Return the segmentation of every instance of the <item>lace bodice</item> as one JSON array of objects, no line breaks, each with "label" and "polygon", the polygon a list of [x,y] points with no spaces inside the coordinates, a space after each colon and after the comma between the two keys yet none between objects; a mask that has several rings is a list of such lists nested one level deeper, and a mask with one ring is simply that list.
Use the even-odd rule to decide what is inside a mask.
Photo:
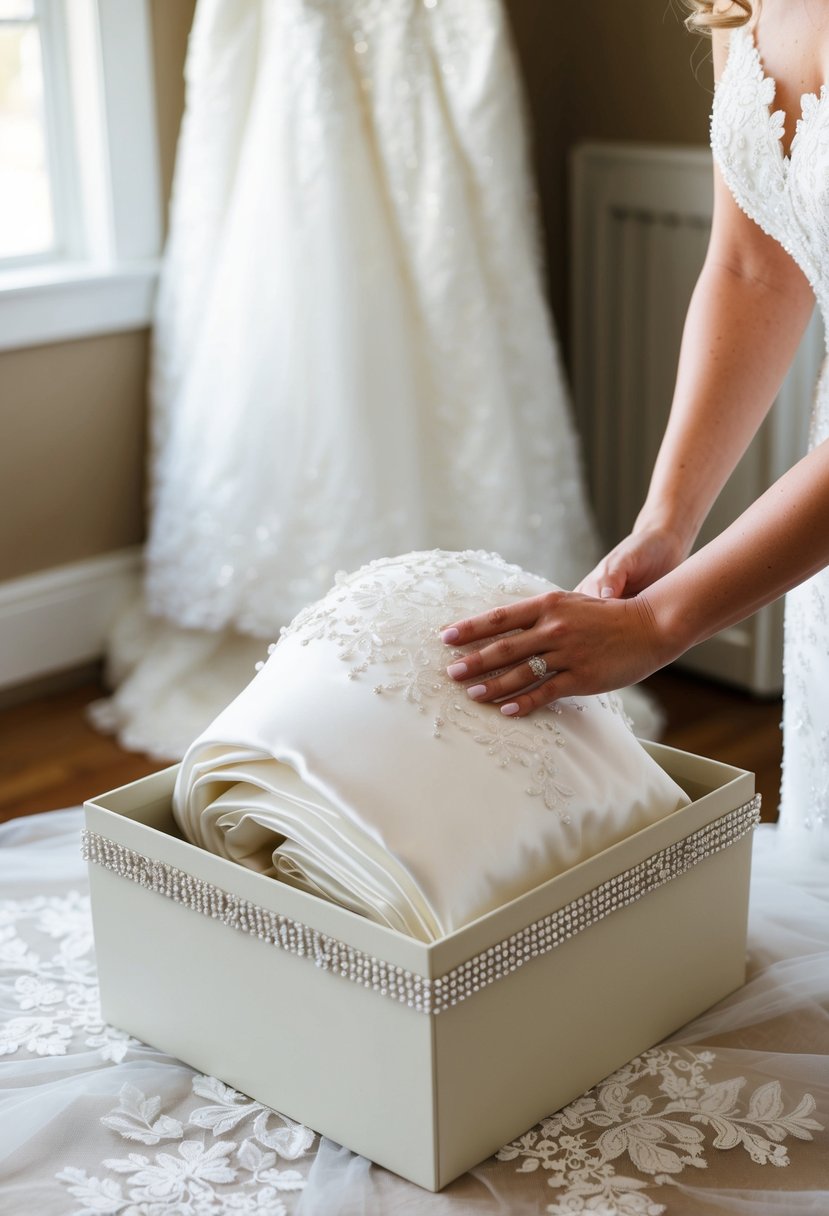
[{"label": "lace bodice", "polygon": [[745,27],[732,33],[726,66],[716,91],[712,115],[711,138],[713,152],[725,181],[740,207],[765,231],[778,240],[800,266],[814,290],[824,319],[829,318],[829,93],[825,85],[818,94],[804,94],[794,139],[788,156],[784,148],[785,112],[773,109],[776,82],[766,74],[752,33]]}]

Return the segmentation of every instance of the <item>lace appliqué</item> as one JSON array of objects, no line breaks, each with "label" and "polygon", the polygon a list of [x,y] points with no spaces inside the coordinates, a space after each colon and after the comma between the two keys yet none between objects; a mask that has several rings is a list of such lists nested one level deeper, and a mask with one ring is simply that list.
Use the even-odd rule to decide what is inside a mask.
[{"label": "lace appliqu\u00e9", "polygon": [[775,80],[766,75],[754,39],[746,28],[731,33],[727,63],[715,94],[711,120],[711,144],[715,159],[736,202],[761,228],[783,246],[808,278],[825,317],[829,311],[829,128],[826,87],[818,94],[805,94],[801,100],[801,111],[789,156],[783,150],[785,113],[771,110],[776,92]]},{"label": "lace appliqu\u00e9", "polygon": [[[662,1216],[669,1208],[646,1195],[649,1188],[668,1186],[687,1168],[706,1169],[706,1134],[713,1136],[710,1147],[721,1150],[741,1147],[756,1164],[784,1167],[791,1163],[784,1143],[788,1137],[811,1141],[813,1132],[825,1130],[812,1116],[817,1104],[807,1092],[788,1111],[778,1080],[758,1086],[744,1102],[741,1094],[747,1083],[746,1077],[711,1078],[717,1062],[716,1053],[658,1047],[644,1053],[593,1089],[501,1150],[496,1156],[503,1161],[520,1161],[518,1172],[549,1171],[548,1183],[558,1194],[546,1211],[552,1216],[569,1216],[577,1212],[612,1212],[616,1216]],[[617,1173],[615,1163],[625,1156],[640,1176]]]},{"label": "lace appliqu\u00e9", "polygon": [[[161,1113],[161,1097],[149,1097],[130,1083],[122,1086],[117,1107],[99,1121],[125,1140],[153,1147],[164,1143],[165,1147],[152,1153],[130,1151],[127,1156],[106,1158],[101,1165],[125,1180],[90,1174],[84,1169],[69,1166],[55,1175],[80,1205],[70,1216],[91,1216],[102,1213],[175,1214],[187,1216],[289,1216],[283,1196],[303,1190],[306,1180],[301,1170],[277,1167],[277,1159],[293,1162],[310,1154],[315,1133],[236,1092],[215,1078],[197,1075],[192,1079],[192,1096],[209,1099],[209,1105],[196,1107],[183,1119]],[[234,1139],[224,1138],[233,1131]]]},{"label": "lace appliqu\u00e9", "polygon": [[[400,696],[423,714],[431,713],[432,735],[438,740],[448,727],[469,734],[501,768],[516,764],[527,770],[526,795],[541,798],[547,808],[565,815],[565,807],[574,792],[558,779],[555,752],[566,742],[558,720],[566,710],[560,703],[527,719],[507,721],[494,707],[468,701],[462,688],[445,673],[447,664],[464,650],[447,648],[439,639],[438,629],[451,620],[480,612],[482,603],[511,602],[548,591],[552,585],[489,553],[470,551],[461,554],[431,551],[398,558],[378,559],[350,575],[338,573],[333,590],[321,601],[303,610],[281,633],[281,638],[297,636],[303,646],[324,639],[335,644],[349,680],[370,677],[373,668],[384,672],[373,686],[374,694]],[[612,693],[591,700],[610,712],[622,713],[620,702]],[[567,702],[567,712],[586,712],[587,705],[575,698]],[[453,583],[453,576],[461,568],[465,584],[462,593]],[[500,570],[502,579],[493,587],[492,566]],[[486,578],[476,567],[477,562],[486,562]]]},{"label": "lace appliqu\u00e9", "polygon": [[94,1049],[100,1060],[119,1064],[136,1040],[102,1021],[95,968],[89,898],[72,891],[64,897],[35,897],[21,901],[8,900],[0,904],[0,974],[15,978],[9,997],[21,1012],[0,1025],[0,1055],[62,1056]]}]

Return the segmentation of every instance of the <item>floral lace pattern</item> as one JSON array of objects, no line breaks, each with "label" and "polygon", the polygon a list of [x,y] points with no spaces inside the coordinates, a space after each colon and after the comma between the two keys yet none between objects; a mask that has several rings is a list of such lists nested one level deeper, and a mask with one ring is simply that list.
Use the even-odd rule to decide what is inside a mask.
[{"label": "floral lace pattern", "polygon": [[[563,814],[573,791],[559,780],[555,752],[566,740],[558,721],[566,709],[559,703],[527,719],[510,720],[468,700],[445,670],[450,655],[462,656],[463,650],[450,651],[439,639],[439,626],[480,610],[481,603],[511,602],[553,590],[554,586],[491,553],[473,550],[458,554],[435,550],[373,561],[352,574],[337,573],[333,589],[323,599],[300,612],[290,625],[281,629],[279,638],[298,637],[303,647],[321,639],[335,643],[341,661],[348,665],[347,678],[357,679],[381,668],[384,675],[372,686],[375,695],[399,695],[421,713],[431,713],[432,734],[437,739],[448,726],[471,736],[501,768],[515,764],[527,770],[526,794],[541,798],[547,808]],[[614,693],[588,699],[590,703],[612,713],[623,714],[620,700]],[[586,712],[587,701],[570,698],[568,709]]]},{"label": "floral lace pattern", "polygon": [[[716,91],[711,128],[712,149],[722,175],[740,207],[790,253],[812,285],[829,335],[829,96],[826,86],[817,94],[805,94],[801,100],[801,113],[789,155],[784,152],[784,113],[773,109],[777,83],[766,74],[752,32],[743,27],[731,33],[727,63]],[[829,571],[823,570],[787,595],[784,666],[785,682],[784,734],[785,744],[780,824],[789,829],[807,829],[814,848],[818,837],[829,856],[829,787],[826,782],[825,759],[829,736],[829,706],[825,694],[827,654],[829,650]],[[829,362],[817,387],[810,429],[810,449],[829,438]]]},{"label": "floral lace pattern", "polygon": [[[279,1167],[278,1161],[293,1162],[308,1155],[314,1141],[314,1133],[251,1101],[214,1078],[195,1075],[192,1082],[192,1095],[210,1100],[209,1105],[193,1108],[184,1120],[161,1113],[161,1097],[149,1097],[129,1083],[122,1086],[118,1105],[99,1122],[125,1140],[156,1148],[153,1154],[131,1151],[124,1157],[106,1158],[101,1165],[125,1180],[88,1174],[85,1169],[69,1166],[55,1174],[80,1206],[73,1209],[72,1216],[119,1216],[230,1216],[237,1213],[261,1216],[288,1216],[283,1196],[303,1190],[306,1178],[300,1170]],[[213,1139],[208,1146],[204,1131]]]},{"label": "floral lace pattern", "polygon": [[[687,1168],[705,1169],[706,1132],[711,1134],[711,1147],[726,1150],[741,1147],[757,1165],[787,1166],[790,1160],[784,1142],[789,1137],[807,1141],[824,1128],[814,1117],[815,1101],[808,1093],[787,1112],[779,1083],[773,1080],[753,1090],[746,1104],[741,1101],[747,1082],[745,1077],[710,1078],[718,1060],[713,1052],[658,1048],[644,1053],[589,1092],[498,1152],[501,1161],[520,1161],[519,1172],[549,1171],[548,1184],[558,1195],[546,1210],[552,1216],[570,1216],[578,1212],[611,1213],[615,1216],[662,1216],[669,1208],[646,1195],[649,1186],[666,1187]],[[614,1163],[626,1158],[640,1176],[618,1172]]]},{"label": "floral lace pattern", "polygon": [[136,1040],[101,1021],[88,897],[71,892],[64,898],[33,897],[24,901],[4,901],[0,906],[0,975],[12,977],[11,999],[19,1011],[0,1025],[0,1055],[58,1056],[92,1050],[100,1061],[119,1063]]},{"label": "floral lace pattern", "polygon": [[801,99],[801,113],[789,156],[783,150],[785,113],[772,110],[777,83],[766,75],[752,33],[745,27],[731,33],[727,63],[715,95],[711,126],[712,150],[725,180],[740,207],[765,231],[779,241],[799,265],[813,287],[825,317],[829,312],[829,179],[825,170],[829,161],[829,126],[825,88],[819,96],[807,94]]}]

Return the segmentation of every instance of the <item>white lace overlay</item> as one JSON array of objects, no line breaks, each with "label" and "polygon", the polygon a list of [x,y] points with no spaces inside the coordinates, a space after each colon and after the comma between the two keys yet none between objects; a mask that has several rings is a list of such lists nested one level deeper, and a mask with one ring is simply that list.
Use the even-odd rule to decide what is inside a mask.
[{"label": "white lace overlay", "polygon": [[82,817],[80,811],[34,817],[0,827],[0,1025],[0,1209],[13,1216],[368,1216],[399,1211],[416,1216],[574,1216],[734,1216],[824,1216],[829,1207],[826,1170],[829,1106],[829,908],[823,868],[804,866],[782,874],[773,833],[759,831],[755,858],[748,985],[658,1048],[647,1052],[561,1111],[553,1114],[439,1195],[427,1194],[213,1079],[202,1075],[100,1022],[88,902],[78,848]]},{"label": "white lace overlay", "polygon": [[[719,1077],[715,1052],[666,1049],[649,1050],[581,1097],[497,1153],[500,1161],[519,1161],[518,1169],[526,1173],[541,1169],[548,1171],[548,1185],[561,1194],[546,1210],[552,1216],[567,1216],[575,1211],[608,1211],[624,1216],[660,1216],[670,1208],[647,1198],[648,1176],[656,1187],[670,1186],[685,1169],[706,1169],[706,1149],[710,1146],[723,1150],[742,1148],[757,1165],[788,1166],[790,1161],[785,1142],[791,1138],[806,1140],[824,1129],[814,1116],[815,1100],[807,1093],[788,1111],[778,1080],[769,1081],[743,1096],[748,1082],[746,1076]],[[614,1163],[634,1166],[639,1176],[622,1173]]]},{"label": "white lace overlay", "polygon": [[[829,91],[804,95],[790,154],[784,154],[784,112],[772,110],[777,86],[765,73],[752,33],[745,27],[731,33],[728,60],[716,92],[711,124],[712,148],[723,177],[741,208],[790,253],[812,285],[825,322],[829,319]],[[803,828],[809,833],[801,838],[808,848],[821,848],[829,857],[829,700],[826,696],[826,678],[829,659],[829,571],[822,571],[787,596],[785,640],[785,747],[780,821],[793,840]],[[811,422],[810,447],[829,439],[829,372],[826,365],[818,386]]]}]

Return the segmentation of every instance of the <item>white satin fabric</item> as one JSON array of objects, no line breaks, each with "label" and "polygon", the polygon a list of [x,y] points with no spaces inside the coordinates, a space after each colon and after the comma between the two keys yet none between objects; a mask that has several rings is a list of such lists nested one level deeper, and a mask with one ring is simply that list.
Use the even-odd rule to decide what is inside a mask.
[{"label": "white satin fabric", "polygon": [[439,628],[452,620],[553,589],[552,584],[486,553],[429,551],[374,562],[350,576],[341,576],[325,598],[304,611],[284,633],[260,674],[188,749],[176,785],[175,814],[187,837],[206,848],[322,896],[420,940],[436,940],[689,802],[686,796],[636,741],[614,696],[567,699],[526,720],[509,719],[494,705],[476,703],[444,671],[453,654],[439,639]]}]

